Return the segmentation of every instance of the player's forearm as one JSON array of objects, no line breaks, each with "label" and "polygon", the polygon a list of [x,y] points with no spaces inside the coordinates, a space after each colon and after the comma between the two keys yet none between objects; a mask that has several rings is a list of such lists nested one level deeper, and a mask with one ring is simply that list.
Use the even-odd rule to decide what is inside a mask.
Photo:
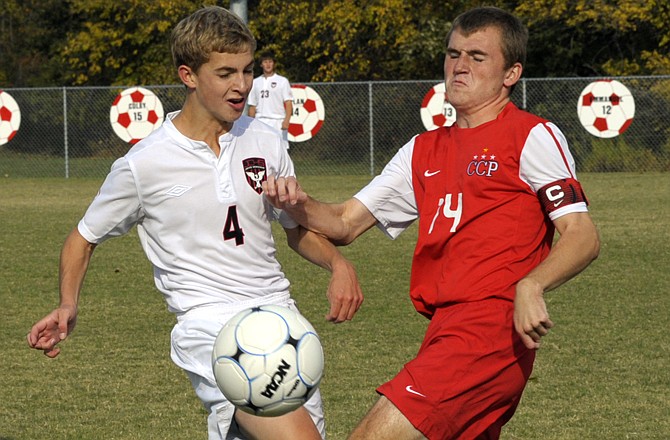
[{"label": "player's forearm", "polygon": [[[575,276],[587,267],[598,256],[600,247],[598,232],[590,220],[577,222],[570,225],[562,232],[547,258],[524,278],[525,281],[531,281],[537,283],[545,293],[558,287]],[[588,216],[584,213],[579,215]]]},{"label": "player's forearm", "polygon": [[292,101],[285,101],[284,108],[285,106],[285,117],[283,123],[283,127],[288,127],[293,111]]},{"label": "player's forearm", "polygon": [[77,307],[79,296],[87,270],[95,245],[88,242],[83,238],[75,228],[66,239],[61,252],[59,273],[60,285],[60,306],[68,306]]},{"label": "player's forearm", "polygon": [[298,228],[286,231],[289,245],[292,249],[304,258],[314,264],[332,272],[337,265],[347,261],[330,241],[324,237],[301,226]]},{"label": "player's forearm", "polygon": [[334,204],[321,202],[309,196],[302,188],[294,177],[280,177],[268,176],[267,181],[262,183],[264,193],[272,205],[285,211],[296,221],[304,227],[326,237],[333,242],[339,245],[344,245],[348,244],[376,223],[376,219],[367,208],[358,199],[352,198],[343,203]]},{"label": "player's forearm", "polygon": [[330,204],[321,202],[309,197],[305,203],[299,204],[294,206],[290,205],[286,205],[285,210],[299,223],[306,228],[326,237],[333,242],[339,244],[348,244],[354,239],[350,237],[348,225],[344,220],[345,204]]}]

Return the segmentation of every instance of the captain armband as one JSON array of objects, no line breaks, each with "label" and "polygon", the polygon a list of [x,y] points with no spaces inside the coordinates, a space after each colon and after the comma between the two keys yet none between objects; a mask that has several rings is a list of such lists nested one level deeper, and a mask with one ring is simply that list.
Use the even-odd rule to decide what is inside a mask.
[{"label": "captain armband", "polygon": [[577,203],[584,203],[589,204],[579,182],[572,178],[566,178],[551,183],[541,188],[537,193],[540,201],[547,214],[569,205]]}]

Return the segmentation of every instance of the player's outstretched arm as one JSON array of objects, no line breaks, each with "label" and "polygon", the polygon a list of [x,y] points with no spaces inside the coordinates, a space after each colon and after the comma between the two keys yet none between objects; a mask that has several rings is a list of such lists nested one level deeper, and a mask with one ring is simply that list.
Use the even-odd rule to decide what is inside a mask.
[{"label": "player's outstretched arm", "polygon": [[288,243],[291,248],[307,260],[331,272],[331,279],[328,287],[327,296],[330,306],[326,319],[335,323],[340,323],[352,319],[360,307],[363,301],[363,296],[355,269],[352,263],[347,260],[329,240],[300,226],[293,229],[286,229]]},{"label": "player's outstretched arm", "polygon": [[588,213],[582,212],[568,214],[557,219],[554,223],[560,236],[545,260],[540,264],[518,283],[516,287],[514,322],[515,327],[527,348],[532,349],[539,348],[541,338],[547,334],[554,325],[549,316],[543,294],[561,285],[575,276],[583,270],[598,256],[600,247],[598,232]]},{"label": "player's outstretched arm", "polygon": [[350,243],[363,233],[376,224],[377,220],[361,202],[354,198],[338,204],[323,203],[307,195],[302,189],[295,177],[277,177],[269,176],[266,182],[262,183],[265,196],[274,206],[285,211],[296,221],[306,228],[325,236],[333,242],[339,245],[345,245]]},{"label": "player's outstretched arm", "polygon": [[75,228],[66,239],[61,252],[60,263],[60,305],[33,326],[27,336],[28,345],[32,348],[41,350],[49,357],[55,357],[61,352],[57,344],[66,338],[76,326],[78,298],[88,265],[95,246],[84,239]]}]

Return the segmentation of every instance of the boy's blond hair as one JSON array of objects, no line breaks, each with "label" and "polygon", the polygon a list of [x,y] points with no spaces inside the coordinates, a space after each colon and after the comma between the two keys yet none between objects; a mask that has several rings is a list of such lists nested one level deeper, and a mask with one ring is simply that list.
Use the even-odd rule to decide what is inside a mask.
[{"label": "boy's blond hair", "polygon": [[248,51],[253,53],[256,48],[256,41],[245,23],[235,14],[221,7],[215,6],[210,6],[201,9],[180,21],[171,33],[170,42],[173,61],[176,68],[184,64],[197,72],[202,65],[208,62],[211,52],[228,53],[240,53]]}]

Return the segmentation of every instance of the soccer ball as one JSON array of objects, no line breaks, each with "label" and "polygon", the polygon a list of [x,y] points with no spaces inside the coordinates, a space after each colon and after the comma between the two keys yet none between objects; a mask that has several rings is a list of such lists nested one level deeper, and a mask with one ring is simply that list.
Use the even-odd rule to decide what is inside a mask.
[{"label": "soccer ball", "polygon": [[12,96],[0,89],[0,146],[10,141],[16,134],[20,126],[21,119],[21,115],[19,107],[17,103]]},{"label": "soccer ball", "polygon": [[442,82],[432,87],[425,95],[421,105],[420,113],[422,121],[426,130],[431,130],[445,126],[451,126],[456,120],[456,110],[447,100],[445,83]]},{"label": "soccer ball", "polygon": [[226,398],[241,410],[254,415],[272,417],[285,414],[302,406],[316,391],[323,375],[324,360],[323,349],[316,331],[306,318],[285,307],[274,305],[264,305],[243,310],[230,319],[219,332],[214,344],[212,356],[213,372],[218,386]]},{"label": "soccer ball", "polygon": [[311,139],[321,128],[325,119],[325,110],[323,102],[317,92],[310,87],[302,85],[294,85],[291,87],[293,96],[293,112],[289,121],[288,136],[288,140],[294,142],[302,142]]},{"label": "soccer ball", "polygon": [[124,141],[134,144],[144,138],[161,125],[164,119],[164,112],[161,101],[157,98],[155,94],[149,90],[141,87],[134,87],[123,90],[115,99],[110,109],[110,122],[115,133]]},{"label": "soccer ball", "polygon": [[577,106],[578,115],[581,123],[588,132],[595,136],[602,138],[612,138],[626,131],[631,124],[635,113],[635,104],[633,96],[626,86],[615,80],[600,80],[591,83],[585,87],[579,98]]}]

